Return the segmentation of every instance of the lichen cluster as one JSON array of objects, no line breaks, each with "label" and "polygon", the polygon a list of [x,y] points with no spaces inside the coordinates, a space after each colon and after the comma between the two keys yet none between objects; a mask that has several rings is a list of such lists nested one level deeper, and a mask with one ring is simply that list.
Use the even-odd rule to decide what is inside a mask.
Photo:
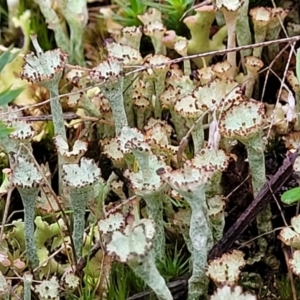
[{"label": "lichen cluster", "polygon": [[[173,299],[165,280],[158,270],[158,264],[166,261],[166,228],[171,224],[183,237],[190,255],[190,277],[188,283],[188,300],[207,299],[209,278],[217,284],[218,290],[210,299],[256,299],[251,294],[243,294],[237,283],[241,268],[246,264],[241,251],[235,251],[207,264],[208,252],[223,237],[226,201],[221,183],[222,175],[233,158],[231,151],[233,143],[242,143],[246,148],[254,197],[266,182],[264,152],[265,148],[264,137],[268,130],[283,133],[285,125],[299,127],[299,82],[292,71],[287,72],[287,80],[296,96],[296,101],[285,83],[283,91],[288,91],[287,105],[265,106],[256,95],[260,93],[258,77],[260,70],[274,59],[280,50],[277,44],[242,51],[240,65],[237,60],[237,51],[229,52],[223,60],[208,52],[227,49],[250,44],[252,39],[257,43],[277,39],[288,12],[285,8],[256,7],[251,9],[248,16],[248,1],[216,1],[211,5],[201,5],[182,20],[191,33],[188,38],[166,29],[160,10],[152,8],[138,18],[143,26],[118,28],[113,31],[114,41],[107,41],[103,61],[86,68],[82,41],[88,18],[86,1],[77,1],[74,6],[68,1],[58,1],[60,7],[53,7],[46,1],[36,0],[49,26],[54,32],[58,49],[43,52],[35,36],[31,36],[35,51],[24,56],[21,70],[19,56],[9,64],[19,72],[19,82],[27,81],[30,88],[45,89],[49,99],[53,125],[53,142],[58,160],[57,169],[57,193],[51,185],[56,179],[46,165],[39,164],[32,153],[32,142],[46,139],[48,132],[44,122],[38,126],[18,119],[22,116],[13,105],[1,107],[1,119],[12,132],[1,139],[0,144],[9,159],[11,171],[6,179],[6,186],[16,187],[22,199],[24,210],[24,221],[13,221],[13,227],[0,236],[0,296],[9,299],[11,282],[5,278],[17,273],[22,279],[21,289],[16,293],[26,300],[30,300],[32,291],[42,299],[56,299],[79,288],[79,276],[76,272],[82,258],[92,252],[91,248],[100,245],[90,262],[91,268],[80,269],[85,278],[98,281],[103,296],[109,291],[108,280],[114,260],[126,264],[153,290],[158,299],[167,300]],[[270,206],[257,217],[258,232],[264,234],[272,229]],[[293,219],[294,231],[287,227],[280,234],[280,239],[294,248],[297,243],[297,222]],[[153,53],[145,55],[139,51],[146,36],[152,42]],[[9,81],[3,76],[14,76],[8,67],[0,76],[1,89],[8,87]],[[201,57],[174,61],[168,56],[174,54],[178,57],[209,53]],[[97,140],[97,155],[91,159],[89,153],[91,142]],[[76,119],[68,122],[64,118],[64,111],[76,112]],[[262,258],[267,250],[266,241],[262,238],[259,243]],[[298,251],[291,262],[294,273],[299,274],[296,264]],[[112,166],[108,171],[101,163],[104,156]],[[67,261],[56,261],[55,254],[67,257]],[[212,26],[216,22],[219,28],[212,33]],[[108,203],[113,194],[117,202]],[[69,32],[64,29],[67,21]],[[141,209],[144,201],[147,209]],[[252,36],[249,20],[254,32]],[[27,273],[22,273],[27,265]]]}]

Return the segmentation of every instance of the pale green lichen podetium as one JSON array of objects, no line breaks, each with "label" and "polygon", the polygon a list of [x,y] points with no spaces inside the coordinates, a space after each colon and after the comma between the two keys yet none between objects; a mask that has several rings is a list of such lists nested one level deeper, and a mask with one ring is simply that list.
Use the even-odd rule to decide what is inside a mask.
[{"label": "pale green lichen podetium", "polygon": [[[142,63],[143,59],[139,51],[139,43],[136,49],[132,47],[125,45],[117,43],[111,43],[106,46],[109,55],[117,58],[121,60],[126,68],[126,73],[130,73],[134,70],[136,65],[140,65]],[[133,107],[133,90],[134,82],[139,78],[134,73],[125,76],[123,84],[123,96],[125,109],[128,122],[130,127],[134,127],[136,123]],[[136,40],[139,41],[138,37]]]},{"label": "pale green lichen podetium", "polygon": [[25,273],[23,277],[24,287],[24,300],[29,300],[33,299],[31,298],[31,294],[32,282],[33,278],[32,274],[28,273]]},{"label": "pale green lichen podetium", "polygon": [[[228,31],[227,46],[228,50],[236,47],[236,28],[238,16],[240,12],[240,8],[243,2],[242,0],[234,0],[236,1],[228,0],[216,0],[216,4],[217,6],[222,12],[224,16],[226,22],[226,26]],[[230,68],[227,72],[228,76],[232,79],[235,77],[236,73],[236,51],[232,51],[228,53],[227,54],[227,60],[229,63],[231,67]]]},{"label": "pale green lichen podetium", "polygon": [[[253,192],[255,198],[263,186],[266,182],[264,147],[262,136],[264,121],[264,105],[260,102],[252,99],[242,100],[238,102],[221,115],[219,124],[220,134],[225,138],[234,139],[238,140],[246,146],[248,156],[249,168],[251,173]],[[256,220],[259,234],[265,234],[272,231],[272,217],[270,204],[258,215]],[[261,254],[266,255],[267,243],[266,236],[259,238],[259,245]],[[247,114],[247,118],[243,117]]]},{"label": "pale green lichen podetium", "polygon": [[224,226],[225,218],[223,210],[224,204],[221,196],[218,196],[222,194],[221,178],[223,171],[227,168],[228,164],[228,157],[223,150],[214,148],[211,146],[202,149],[197,153],[191,161],[193,166],[195,166],[201,169],[210,170],[214,173],[210,178],[209,182],[206,187],[205,192],[207,198],[206,202],[208,205],[208,214],[210,219],[213,232],[214,241],[218,241],[223,235]]},{"label": "pale green lichen podetium", "polygon": [[127,127],[124,127],[117,139],[118,146],[125,156],[129,154],[133,156],[139,167],[139,171],[135,172],[128,170],[124,171],[124,176],[130,180],[131,189],[133,190],[134,194],[144,199],[147,205],[148,216],[155,221],[155,227],[156,233],[154,239],[154,247],[155,257],[159,260],[163,260],[165,257],[165,238],[163,214],[163,202],[164,190],[166,185],[157,174],[155,170],[165,167],[164,161],[157,158],[151,151],[149,144],[144,141],[144,137],[142,133],[136,129]]},{"label": "pale green lichen podetium", "polygon": [[207,262],[207,256],[209,251],[213,245],[213,239],[211,225],[209,218],[205,192],[208,179],[211,177],[212,173],[207,173],[194,166],[189,163],[185,163],[182,169],[172,171],[167,168],[165,173],[161,175],[164,180],[187,201],[191,208],[191,215],[190,228],[189,232],[192,244],[192,251],[191,255],[193,268],[191,276],[188,283],[188,300],[197,300],[201,297],[206,299],[208,291],[208,278],[206,277],[205,270]]},{"label": "pale green lichen podetium", "polygon": [[[189,280],[189,300],[195,300],[207,293],[207,289],[208,281],[205,275],[205,268],[207,260],[207,256],[208,252],[212,246],[212,230],[210,226],[210,221],[207,215],[207,209],[206,204],[202,201],[206,199],[205,194],[205,188],[203,187],[197,190],[197,198],[195,194],[190,197],[186,196],[185,198],[188,202],[192,210],[190,228],[190,236],[192,241],[193,249],[193,270],[192,275]],[[201,235],[198,234],[200,229]]]},{"label": "pale green lichen podetium", "polygon": [[[154,114],[155,118],[161,118],[162,109],[161,106],[160,102],[160,98],[165,89],[165,81],[166,75],[169,70],[170,66],[169,61],[170,63],[170,59],[168,57],[161,55],[156,55],[152,57],[151,57],[148,62],[152,65],[154,66],[152,70],[154,77],[155,95],[155,99]],[[161,66],[155,67],[156,64]],[[146,70],[149,72],[150,70],[151,69]],[[160,65],[163,64],[165,65]]]},{"label": "pale green lichen podetium", "polygon": [[[271,16],[270,21],[268,25],[266,36],[266,40],[269,41],[275,40],[279,38],[280,32],[281,32],[284,20],[288,14],[288,10],[286,10],[281,7],[276,7],[278,8],[272,8],[271,11]],[[274,43],[268,46],[268,60],[271,62],[276,56],[279,52],[280,50],[279,43]]]},{"label": "pale green lichen podetium", "polygon": [[[249,0],[244,0],[239,10],[239,13],[237,18],[236,29],[237,42],[238,46],[242,46],[249,45],[252,43],[252,37],[250,28],[249,23],[248,11],[249,5]],[[252,52],[252,49],[244,49],[246,50],[241,50],[240,52],[243,58],[247,56],[250,56]]]},{"label": "pale green lichen podetium", "polygon": [[135,140],[130,143],[130,148],[139,165],[139,171],[135,173],[126,169],[124,175],[130,180],[131,186],[135,194],[136,195],[141,197],[145,200],[147,207],[148,217],[153,220],[154,220],[156,233],[154,239],[154,253],[156,259],[163,262],[165,259],[165,236],[163,214],[163,198],[166,185],[161,179],[159,175],[157,175],[156,170],[165,167],[164,161],[160,160],[150,151],[150,146],[146,143]]},{"label": "pale green lichen podetium", "polygon": [[83,37],[86,24],[87,26],[88,19],[87,0],[78,0],[74,1],[64,0],[60,0],[60,8],[64,16],[68,23],[70,30],[70,47],[69,49],[70,53],[70,57],[71,63],[80,64],[78,65],[84,66],[86,65],[85,61],[83,45]]},{"label": "pale green lichen podetium", "polygon": [[93,81],[98,82],[105,82],[101,87],[101,91],[108,100],[113,113],[113,115],[115,126],[115,132],[117,136],[120,133],[123,127],[128,126],[128,122],[124,105],[123,92],[124,79],[122,62],[117,58],[110,56],[107,60],[101,63],[90,71],[90,76]]},{"label": "pale green lichen podetium", "polygon": [[[256,197],[263,186],[266,182],[265,164],[264,147],[262,136],[262,131],[260,131],[249,140],[248,140],[246,145],[249,164],[249,167],[251,171],[252,184],[254,197]],[[269,202],[266,207],[262,212],[257,215],[256,220],[259,234],[263,234],[268,232],[272,232],[273,228],[272,223],[272,216],[271,207]],[[268,246],[267,240],[264,238],[260,238],[258,241],[260,248],[261,253],[266,253]]]},{"label": "pale green lichen podetium", "polygon": [[152,249],[155,232],[155,226],[153,220],[148,219],[134,220],[133,216],[125,221],[125,217],[119,213],[114,214],[110,214],[107,219],[99,221],[99,229],[102,234],[104,245],[107,255],[113,256],[115,260],[127,264],[134,272],[138,276],[153,290],[159,300],[171,300],[173,299],[164,279],[158,271],[155,262],[155,257]]},{"label": "pale green lichen podetium", "polygon": [[166,242],[165,239],[165,235],[163,215],[163,201],[162,199],[164,195],[163,189],[145,196],[144,194],[143,199],[145,200],[147,207],[148,216],[155,221],[156,234],[154,240],[154,250],[155,258],[160,261],[164,263],[166,252],[165,246]]},{"label": "pale green lichen podetium", "polygon": [[[254,31],[255,43],[262,43],[265,41],[267,32],[267,28],[270,21],[271,16],[271,12],[269,8],[263,7],[256,7],[252,9],[249,12],[252,18],[253,25]],[[260,58],[261,58],[262,54],[263,47],[257,47],[253,49],[253,56]]]},{"label": "pale green lichen podetium", "polygon": [[36,199],[40,191],[40,185],[42,181],[42,177],[36,168],[34,164],[30,162],[21,156],[15,157],[16,163],[15,168],[13,172],[13,183],[17,188],[21,196],[24,208],[25,239],[26,253],[27,258],[31,267],[31,268],[35,268],[39,265],[39,261],[34,237],[34,231],[35,205]]},{"label": "pale green lichen podetium", "polygon": [[[37,41],[37,38],[34,34],[31,38],[36,51],[36,56],[32,53],[26,54],[24,58],[25,62],[21,76],[21,78],[26,80],[34,84],[41,85],[48,89],[50,93],[50,103],[55,136],[56,135],[61,135],[66,140],[67,140],[64,122],[64,118],[59,96],[59,83],[63,73],[67,61],[68,55],[59,49],[43,52]],[[58,156],[59,184],[60,195],[63,195],[61,178],[62,174],[62,161],[60,156]]]},{"label": "pale green lichen podetium", "polygon": [[59,83],[63,73],[66,63],[67,63],[68,55],[64,53],[59,49],[43,52],[37,41],[37,38],[34,34],[31,38],[36,51],[36,57],[32,52],[24,56],[25,62],[21,76],[22,79],[25,79],[31,83],[41,85],[48,89],[50,93],[51,102],[50,103],[51,107],[51,111],[53,119],[54,131],[56,135],[61,135],[66,141],[66,132],[64,124],[64,120],[62,108],[60,103],[59,92]]},{"label": "pale green lichen podetium", "polygon": [[216,244],[223,236],[225,224],[225,214],[224,210],[225,206],[225,198],[219,195],[215,195],[214,197],[211,197],[207,199],[207,203],[209,208],[209,215],[211,222],[214,241]]},{"label": "pale green lichen podetium", "polygon": [[170,292],[167,287],[164,279],[159,272],[155,264],[155,258],[153,253],[154,252],[150,250],[146,255],[142,263],[128,262],[128,264],[137,276],[143,279],[146,284],[154,291],[156,295],[159,300],[172,300],[173,298]]},{"label": "pale green lichen podetium", "polygon": [[198,119],[203,116],[204,110],[198,105],[197,98],[192,94],[190,93],[178,99],[177,98],[174,108],[176,113],[182,116],[185,120],[186,126],[190,128],[194,127],[191,133],[192,136],[194,149],[194,153],[199,152],[203,146],[204,142],[204,129],[202,119]]},{"label": "pale green lichen podetium", "polygon": [[79,164],[68,164],[63,166],[63,181],[68,188],[69,186],[70,192],[71,201],[73,212],[73,231],[72,236],[74,244],[75,251],[74,255],[77,259],[81,257],[81,251],[83,243],[83,238],[85,226],[85,213],[87,202],[98,196],[101,174],[100,170],[93,161],[85,158],[82,158]]},{"label": "pale green lichen podetium", "polygon": [[150,37],[154,48],[154,51],[155,55],[159,54],[166,55],[166,48],[163,42],[163,38],[166,31],[166,27],[163,24],[162,18],[162,14],[158,9],[154,8],[150,8],[147,12],[142,15],[137,16],[143,24],[143,32],[145,35]]}]

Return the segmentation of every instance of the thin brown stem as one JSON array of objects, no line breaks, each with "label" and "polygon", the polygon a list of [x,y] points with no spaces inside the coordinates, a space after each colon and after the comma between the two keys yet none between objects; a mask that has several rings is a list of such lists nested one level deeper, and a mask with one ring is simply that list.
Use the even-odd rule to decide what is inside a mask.
[{"label": "thin brown stem", "polygon": [[4,229],[7,219],[10,205],[11,201],[11,196],[13,191],[15,187],[13,185],[11,181],[9,188],[8,189],[5,205],[5,207],[2,220],[0,235],[0,241],[1,243],[4,232]]},{"label": "thin brown stem", "polygon": [[267,183],[269,187],[269,189],[276,204],[279,210],[283,221],[286,227],[287,226],[288,228],[288,224],[285,218],[282,210],[280,205],[277,200],[277,198],[276,198],[272,189],[268,182]]}]

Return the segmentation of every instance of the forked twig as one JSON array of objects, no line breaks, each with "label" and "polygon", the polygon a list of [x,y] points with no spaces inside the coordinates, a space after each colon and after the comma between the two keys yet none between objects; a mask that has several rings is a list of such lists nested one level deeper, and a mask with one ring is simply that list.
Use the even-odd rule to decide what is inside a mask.
[{"label": "forked twig", "polygon": [[286,227],[287,226],[288,228],[288,224],[284,216],[283,212],[279,203],[278,202],[276,197],[275,196],[271,186],[270,187],[269,182],[267,182],[267,183],[269,187],[270,193],[272,194],[272,198],[273,198],[278,208],[278,210],[279,210],[283,221]]}]

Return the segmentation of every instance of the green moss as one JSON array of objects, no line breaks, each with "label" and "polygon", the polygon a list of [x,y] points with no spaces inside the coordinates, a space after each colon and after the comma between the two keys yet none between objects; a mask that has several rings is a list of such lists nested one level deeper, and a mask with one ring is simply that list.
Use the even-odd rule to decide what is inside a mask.
[{"label": "green moss", "polygon": [[[280,300],[288,300],[293,299],[293,293],[291,287],[291,283],[289,279],[288,275],[281,275],[281,277],[277,278],[276,281],[278,295]],[[294,279],[294,283],[293,283],[295,287],[297,296],[297,299],[300,299],[300,280],[295,275]]]},{"label": "green moss", "polygon": [[146,287],[145,283],[138,277],[134,273],[128,266],[121,263],[114,262],[112,268],[110,283],[107,294],[107,300],[113,300],[117,299],[124,300],[131,295],[144,291]]},{"label": "green moss", "polygon": [[114,19],[122,25],[126,27],[127,26],[138,26],[142,24],[140,20],[138,19],[138,15],[141,15],[145,13],[147,6],[142,2],[144,1],[134,0],[113,0],[115,1],[111,1],[118,6],[119,10],[119,12],[114,15]]}]

